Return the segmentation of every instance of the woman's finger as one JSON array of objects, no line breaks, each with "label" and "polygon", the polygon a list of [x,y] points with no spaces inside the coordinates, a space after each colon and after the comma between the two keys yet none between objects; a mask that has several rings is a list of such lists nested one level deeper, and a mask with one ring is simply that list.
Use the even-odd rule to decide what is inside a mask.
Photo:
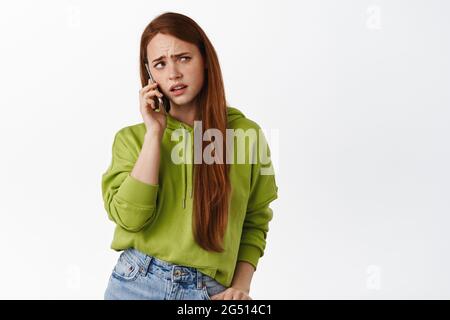
[{"label": "woman's finger", "polygon": [[156,83],[149,83],[149,84],[140,89],[140,93],[141,95],[157,87],[158,84]]},{"label": "woman's finger", "polygon": [[157,96],[162,97],[163,95],[156,89],[152,89],[154,90],[151,90],[143,95],[144,100],[145,99],[151,96]]},{"label": "woman's finger", "polygon": [[154,111],[156,107],[155,102],[152,98],[148,98],[144,100],[146,101],[144,102],[147,102],[147,106],[148,104]]},{"label": "woman's finger", "polygon": [[212,296],[211,295],[211,300],[223,300],[223,292],[220,293]]}]

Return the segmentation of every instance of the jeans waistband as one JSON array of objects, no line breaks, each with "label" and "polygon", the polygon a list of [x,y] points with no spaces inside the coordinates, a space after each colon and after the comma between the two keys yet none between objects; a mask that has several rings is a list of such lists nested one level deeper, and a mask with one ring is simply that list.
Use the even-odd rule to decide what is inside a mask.
[{"label": "jeans waistband", "polygon": [[200,272],[197,268],[175,264],[162,260],[150,255],[148,255],[134,248],[128,248],[121,253],[136,263],[140,267],[140,272],[146,275],[149,272],[161,278],[175,282],[191,283],[195,284],[199,290],[203,287],[203,281],[212,278]]}]

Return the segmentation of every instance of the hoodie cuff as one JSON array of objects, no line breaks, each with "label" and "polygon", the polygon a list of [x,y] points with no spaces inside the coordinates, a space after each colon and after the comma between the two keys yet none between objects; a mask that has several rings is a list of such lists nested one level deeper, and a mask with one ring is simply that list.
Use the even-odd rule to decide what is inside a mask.
[{"label": "hoodie cuff", "polygon": [[131,204],[139,206],[155,206],[159,187],[159,185],[149,184],[143,182],[134,178],[129,174],[122,183],[117,193],[117,196]]},{"label": "hoodie cuff", "polygon": [[238,257],[237,261],[245,261],[253,265],[256,272],[257,265],[261,255],[260,249],[252,245],[250,245],[242,244],[239,249]]}]

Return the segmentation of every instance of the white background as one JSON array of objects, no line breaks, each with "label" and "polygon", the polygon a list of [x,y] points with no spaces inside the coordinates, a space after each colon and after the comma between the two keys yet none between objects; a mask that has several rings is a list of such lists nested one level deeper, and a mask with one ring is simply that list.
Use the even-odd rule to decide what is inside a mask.
[{"label": "white background", "polygon": [[270,226],[265,253],[253,278],[250,295],[255,299],[345,299],[450,298],[449,198],[450,30],[449,1],[316,1],[73,1],[10,1],[0,3],[0,133],[1,153],[0,214],[1,219],[0,298],[7,299],[102,299],[110,273],[119,254],[110,248],[114,227],[103,208],[101,196],[101,175],[110,163],[113,135],[122,127],[141,122],[138,103],[140,84],[138,71],[139,41],[144,27],[161,12],[173,11],[189,15],[203,28],[217,50],[223,73],[228,101],[266,130],[278,130],[280,140],[269,142],[274,151],[279,197],[272,205],[274,216]]}]

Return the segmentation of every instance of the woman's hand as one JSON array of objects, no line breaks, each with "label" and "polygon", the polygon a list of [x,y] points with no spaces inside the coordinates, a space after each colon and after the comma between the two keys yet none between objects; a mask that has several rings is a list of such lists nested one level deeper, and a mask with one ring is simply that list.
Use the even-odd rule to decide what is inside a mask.
[{"label": "woman's hand", "polygon": [[162,135],[166,126],[166,117],[164,108],[162,105],[159,112],[154,111],[156,106],[155,105],[154,97],[163,97],[162,93],[159,92],[157,88],[158,83],[151,83],[149,78],[149,83],[145,86],[139,91],[140,103],[140,111],[147,129],[147,133],[149,132],[154,133],[162,137]]},{"label": "woman's hand", "polygon": [[243,289],[231,287],[229,287],[229,288],[218,294],[212,296],[210,300],[254,300],[248,295],[248,291]]}]

